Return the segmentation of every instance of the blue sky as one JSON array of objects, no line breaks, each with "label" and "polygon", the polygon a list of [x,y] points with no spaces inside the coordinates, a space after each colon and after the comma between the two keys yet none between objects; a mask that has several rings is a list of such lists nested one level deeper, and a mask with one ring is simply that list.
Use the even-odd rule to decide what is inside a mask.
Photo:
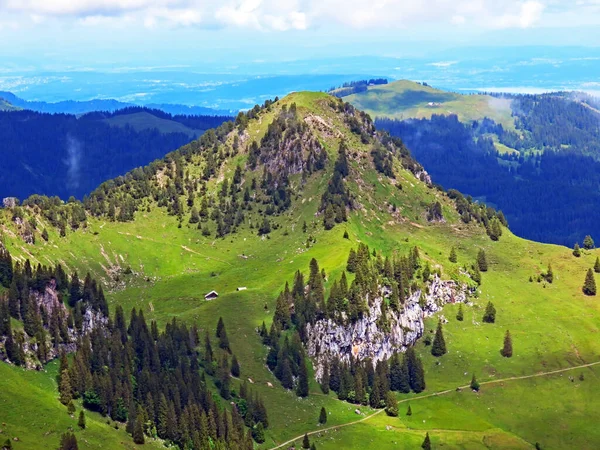
[{"label": "blue sky", "polygon": [[215,65],[233,70],[241,64],[364,55],[402,57],[443,54],[445,50],[479,46],[515,46],[515,53],[523,45],[569,46],[574,45],[600,47],[600,0],[427,0],[82,0],[0,0],[0,55],[3,60],[0,72],[21,71],[25,68],[64,70],[106,67],[167,67],[192,66],[199,69]]}]

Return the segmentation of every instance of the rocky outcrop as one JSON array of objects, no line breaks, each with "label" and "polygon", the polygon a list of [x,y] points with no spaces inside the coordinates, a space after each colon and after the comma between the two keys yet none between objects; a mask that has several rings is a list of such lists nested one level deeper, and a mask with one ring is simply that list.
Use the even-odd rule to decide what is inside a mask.
[{"label": "rocky outcrop", "polygon": [[388,360],[393,354],[405,350],[416,342],[424,333],[424,318],[432,315],[438,311],[447,303],[467,302],[466,286],[459,286],[455,281],[445,281],[436,276],[425,291],[418,290],[407,298],[401,312],[387,311],[387,325],[382,330],[381,304],[391,291],[386,287],[381,287],[379,294],[371,303],[368,315],[353,323],[341,325],[330,319],[319,320],[313,325],[307,325],[307,351],[314,361],[317,379],[321,379],[324,364],[335,357],[346,363],[350,362],[351,357],[359,360],[372,359],[374,363],[381,360]]},{"label": "rocky outcrop", "polygon": [[[46,343],[45,362],[58,357],[61,351],[69,353],[76,351],[78,342],[80,338],[90,333],[95,329],[104,327],[108,325],[108,318],[100,312],[87,307],[82,313],[81,329],[68,328],[68,339],[55,346],[52,341],[52,337],[46,326]],[[68,314],[67,307],[63,304],[56,286],[56,281],[52,279],[41,293],[32,289],[30,294],[34,299],[38,308],[45,311],[51,317],[57,309],[61,318],[65,321]],[[22,347],[25,355],[24,368],[40,370],[43,366],[38,357],[39,343],[36,337],[31,337],[21,330],[15,330],[15,340],[22,339]],[[11,362],[7,357],[4,347],[6,338],[0,337],[0,361]],[[20,334],[19,339],[16,334]]]}]

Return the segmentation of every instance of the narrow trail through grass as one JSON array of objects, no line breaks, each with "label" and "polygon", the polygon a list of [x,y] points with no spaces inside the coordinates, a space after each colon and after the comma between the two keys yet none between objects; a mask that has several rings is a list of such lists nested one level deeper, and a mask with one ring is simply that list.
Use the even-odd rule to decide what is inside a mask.
[{"label": "narrow trail through grass", "polygon": [[[511,377],[495,380],[491,380],[480,382],[480,386],[504,382],[520,380],[546,376],[578,369],[600,365],[600,361],[546,372],[544,372],[528,375]],[[380,409],[375,412],[358,420],[305,433],[309,436],[319,433],[334,430],[364,422],[385,411],[384,409]],[[447,394],[456,391],[456,389],[465,389],[470,387],[470,385],[463,385],[465,386],[460,386],[455,389],[449,389],[421,396],[399,400],[398,403],[404,403]],[[281,448],[303,438],[305,434],[302,434],[283,443],[271,448],[271,450],[276,450]]]}]

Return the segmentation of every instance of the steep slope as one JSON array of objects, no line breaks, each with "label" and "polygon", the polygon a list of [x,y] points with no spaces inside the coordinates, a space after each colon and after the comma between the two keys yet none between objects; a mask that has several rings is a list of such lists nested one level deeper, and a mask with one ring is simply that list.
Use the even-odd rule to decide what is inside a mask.
[{"label": "steep slope", "polygon": [[0,111],[15,111],[21,109],[13,105],[8,101],[5,99],[1,97],[0,98]]},{"label": "steep slope", "polygon": [[23,200],[33,194],[56,195],[66,200],[71,196],[81,199],[105,180],[124,174],[128,171],[152,161],[200,136],[206,129],[215,127],[230,118],[226,116],[172,116],[159,111],[134,108],[111,113],[92,113],[79,117],[63,114],[43,114],[31,111],[0,111],[0,137],[3,154],[3,163],[0,169],[0,198],[12,196]]},{"label": "steep slope", "polygon": [[[224,318],[231,348],[240,362],[241,376],[231,382],[236,391],[245,379],[264,399],[270,417],[265,443],[258,448],[272,448],[312,431],[319,448],[363,448],[377,445],[382,448],[415,448],[429,431],[435,443],[472,448],[530,448],[536,441],[547,447],[585,447],[600,440],[593,420],[600,412],[589,394],[599,387],[594,366],[548,376],[548,381],[524,378],[489,386],[484,382],[538,374],[597,362],[600,344],[588,337],[600,329],[600,311],[596,301],[580,292],[586,272],[593,264],[598,252],[589,249],[576,259],[567,248],[524,241],[501,226],[502,236],[494,231],[495,212],[471,203],[454,192],[451,197],[431,186],[427,173],[412,159],[402,144],[376,132],[368,117],[346,104],[320,93],[298,93],[256,109],[149,166],[102,185],[86,200],[84,213],[78,203],[58,205],[41,198],[30,199],[24,207],[3,209],[0,221],[4,243],[16,260],[30,258],[33,265],[60,262],[68,270],[90,271],[103,285],[112,311],[119,304],[126,312],[135,307],[162,327],[175,317],[213,336],[218,317]],[[459,304],[444,305],[442,312],[425,320],[414,352],[422,360],[427,386],[422,394],[398,394],[401,418],[376,415],[353,426],[327,432],[317,422],[321,406],[327,409],[327,428],[357,421],[356,408],[367,414],[377,411],[338,400],[333,392],[322,393],[309,363],[309,397],[300,399],[293,391],[285,390],[266,364],[269,351],[257,330],[272,323],[279,293],[298,271],[307,274],[313,258],[325,272],[325,299],[347,268],[348,254],[362,243],[371,252],[397,261],[417,247],[421,261],[406,287],[411,293],[433,291],[434,276],[424,276],[425,267],[440,272],[442,278],[475,287],[472,272],[480,249],[487,254],[488,271],[481,275],[482,284],[463,306],[464,321],[455,320]],[[425,344],[441,314],[449,321],[443,325],[448,353],[438,359],[431,355],[431,347]],[[499,353],[506,328],[513,334],[514,357],[505,359]],[[480,394],[452,390],[468,384],[474,373],[482,384]],[[495,324],[483,323],[482,315],[489,300],[497,309]],[[539,406],[514,410],[518,397]],[[554,273],[553,283],[541,280],[550,263]],[[203,296],[214,289],[220,297],[207,302]],[[35,244],[26,244],[22,237],[35,235]],[[403,416],[409,400],[414,415]],[[18,426],[19,417],[6,421],[11,427]],[[452,247],[459,262],[448,261]],[[558,425],[548,430],[549,419]],[[349,283],[358,275],[348,274]]]}]

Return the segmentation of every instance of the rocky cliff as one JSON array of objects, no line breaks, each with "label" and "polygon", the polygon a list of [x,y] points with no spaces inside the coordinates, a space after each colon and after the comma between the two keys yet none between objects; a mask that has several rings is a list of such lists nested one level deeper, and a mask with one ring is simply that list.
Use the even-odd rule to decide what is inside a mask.
[{"label": "rocky cliff", "polygon": [[316,376],[320,381],[324,364],[335,356],[344,362],[349,363],[351,357],[360,360],[371,358],[375,362],[389,359],[394,353],[405,350],[416,342],[424,333],[424,318],[432,315],[441,309],[445,303],[467,302],[466,286],[459,286],[455,281],[445,281],[435,276],[425,291],[418,290],[408,297],[401,312],[387,310],[387,325],[382,328],[381,303],[392,293],[385,285],[380,288],[378,296],[371,303],[368,315],[353,323],[341,325],[330,319],[319,320],[313,325],[307,325],[307,349],[315,364]]}]

